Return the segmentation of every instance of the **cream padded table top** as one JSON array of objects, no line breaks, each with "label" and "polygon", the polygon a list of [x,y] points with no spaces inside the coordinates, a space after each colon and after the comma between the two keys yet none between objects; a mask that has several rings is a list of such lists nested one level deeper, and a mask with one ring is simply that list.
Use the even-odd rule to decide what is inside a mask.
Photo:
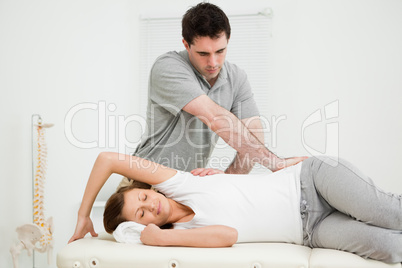
[{"label": "cream padded table top", "polygon": [[176,247],[160,247],[146,246],[141,244],[133,245],[117,243],[110,234],[103,233],[97,238],[87,237],[69,244],[57,254],[57,268],[162,268],[219,268],[262,268],[266,267],[281,268],[305,268],[309,267],[320,268],[334,268],[351,267],[355,268],[388,267],[401,267],[400,263],[391,265],[376,261],[363,259],[353,254],[334,250],[316,249],[290,244],[278,243],[254,243],[236,244],[230,248],[198,248]]}]

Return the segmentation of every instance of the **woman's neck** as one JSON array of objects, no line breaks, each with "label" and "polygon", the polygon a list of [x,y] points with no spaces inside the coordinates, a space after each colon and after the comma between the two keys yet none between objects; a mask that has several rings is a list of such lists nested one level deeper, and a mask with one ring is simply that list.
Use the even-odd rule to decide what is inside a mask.
[{"label": "woman's neck", "polygon": [[193,210],[189,207],[179,203],[171,199],[168,199],[168,203],[169,202],[172,209],[171,210],[171,214],[169,218],[169,223],[184,222],[191,220],[194,216],[195,214]]}]

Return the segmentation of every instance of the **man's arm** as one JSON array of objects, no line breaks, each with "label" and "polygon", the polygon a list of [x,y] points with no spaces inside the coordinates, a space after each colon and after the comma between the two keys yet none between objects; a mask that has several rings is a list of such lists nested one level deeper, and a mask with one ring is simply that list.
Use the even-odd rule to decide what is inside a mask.
[{"label": "man's arm", "polygon": [[[236,153],[235,157],[234,157],[233,161],[225,171],[226,174],[248,174],[252,169],[254,165],[254,162],[250,160],[247,156],[241,155],[240,153]],[[258,115],[254,117],[247,118],[241,120],[242,124],[258,139],[261,144],[264,144],[264,134],[262,124]]]},{"label": "man's arm", "polygon": [[175,246],[198,247],[208,247],[212,248],[223,247],[229,247],[237,242],[238,234],[236,229],[222,225],[213,225],[199,228],[189,229],[161,229],[154,224],[149,224],[141,233],[141,240],[145,245],[162,246]]},{"label": "man's arm", "polygon": [[[255,164],[246,156],[243,156],[237,152],[231,164],[227,168],[224,172],[220,170],[212,168],[198,168],[191,171],[192,174],[196,176],[202,176],[218,174],[226,173],[227,174],[249,174]],[[264,145],[264,135],[262,125],[259,116],[258,116],[248,118],[240,120],[250,132],[255,135],[260,142]]]},{"label": "man's arm", "polygon": [[259,163],[274,172],[278,170],[295,164],[305,159],[302,157],[298,157],[283,159],[278,157],[266,148],[264,144],[260,142],[256,136],[248,130],[236,116],[213,101],[207,95],[201,95],[191,101],[183,107],[183,110],[197,117],[213,131],[219,135],[224,141],[237,151],[241,158],[246,157],[253,163]]}]

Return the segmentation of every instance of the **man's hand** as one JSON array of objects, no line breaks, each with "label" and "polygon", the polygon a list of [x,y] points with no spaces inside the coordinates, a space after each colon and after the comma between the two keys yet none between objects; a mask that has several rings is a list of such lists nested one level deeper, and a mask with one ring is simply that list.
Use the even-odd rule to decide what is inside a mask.
[{"label": "man's hand", "polygon": [[161,241],[162,231],[157,225],[150,223],[152,224],[148,224],[141,233],[140,239],[143,244],[148,245],[157,246],[161,246]]},{"label": "man's hand", "polygon": [[304,160],[308,158],[307,156],[303,156],[305,157],[299,157],[283,158],[279,158],[279,160],[274,163],[274,167],[275,165],[276,169],[272,169],[273,172],[275,172],[290,166],[295,165]]},{"label": "man's hand", "polygon": [[195,176],[201,176],[201,177],[209,175],[220,174],[224,174],[225,172],[221,170],[217,169],[209,168],[198,168],[191,171],[191,173]]},{"label": "man's hand", "polygon": [[68,242],[69,243],[82,238],[89,232],[93,237],[97,237],[98,235],[94,230],[92,220],[91,221],[90,217],[82,217],[78,216],[76,228],[74,234],[70,239]]}]

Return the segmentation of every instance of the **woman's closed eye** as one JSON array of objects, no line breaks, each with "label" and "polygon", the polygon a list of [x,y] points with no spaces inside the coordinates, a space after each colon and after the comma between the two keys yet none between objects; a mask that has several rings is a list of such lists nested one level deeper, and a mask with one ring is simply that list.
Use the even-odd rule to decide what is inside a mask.
[{"label": "woman's closed eye", "polygon": [[144,209],[138,209],[136,213],[136,218],[138,219],[144,217],[145,211]]},{"label": "woman's closed eye", "polygon": [[[138,196],[138,200],[141,201],[142,198],[142,201],[146,201],[147,199],[147,194],[145,194],[142,192],[140,192]],[[137,209],[136,215],[138,215],[137,217],[141,218],[143,217],[145,213],[144,209],[139,209],[141,208]]]},{"label": "woman's closed eye", "polygon": [[[145,216],[144,215],[145,211],[143,210],[142,209],[141,218]],[[147,196],[145,193],[143,201],[146,201],[147,200]]]},{"label": "woman's closed eye", "polygon": [[142,192],[138,195],[138,199],[141,201],[142,199],[142,201],[146,201],[147,199],[147,194]]}]

